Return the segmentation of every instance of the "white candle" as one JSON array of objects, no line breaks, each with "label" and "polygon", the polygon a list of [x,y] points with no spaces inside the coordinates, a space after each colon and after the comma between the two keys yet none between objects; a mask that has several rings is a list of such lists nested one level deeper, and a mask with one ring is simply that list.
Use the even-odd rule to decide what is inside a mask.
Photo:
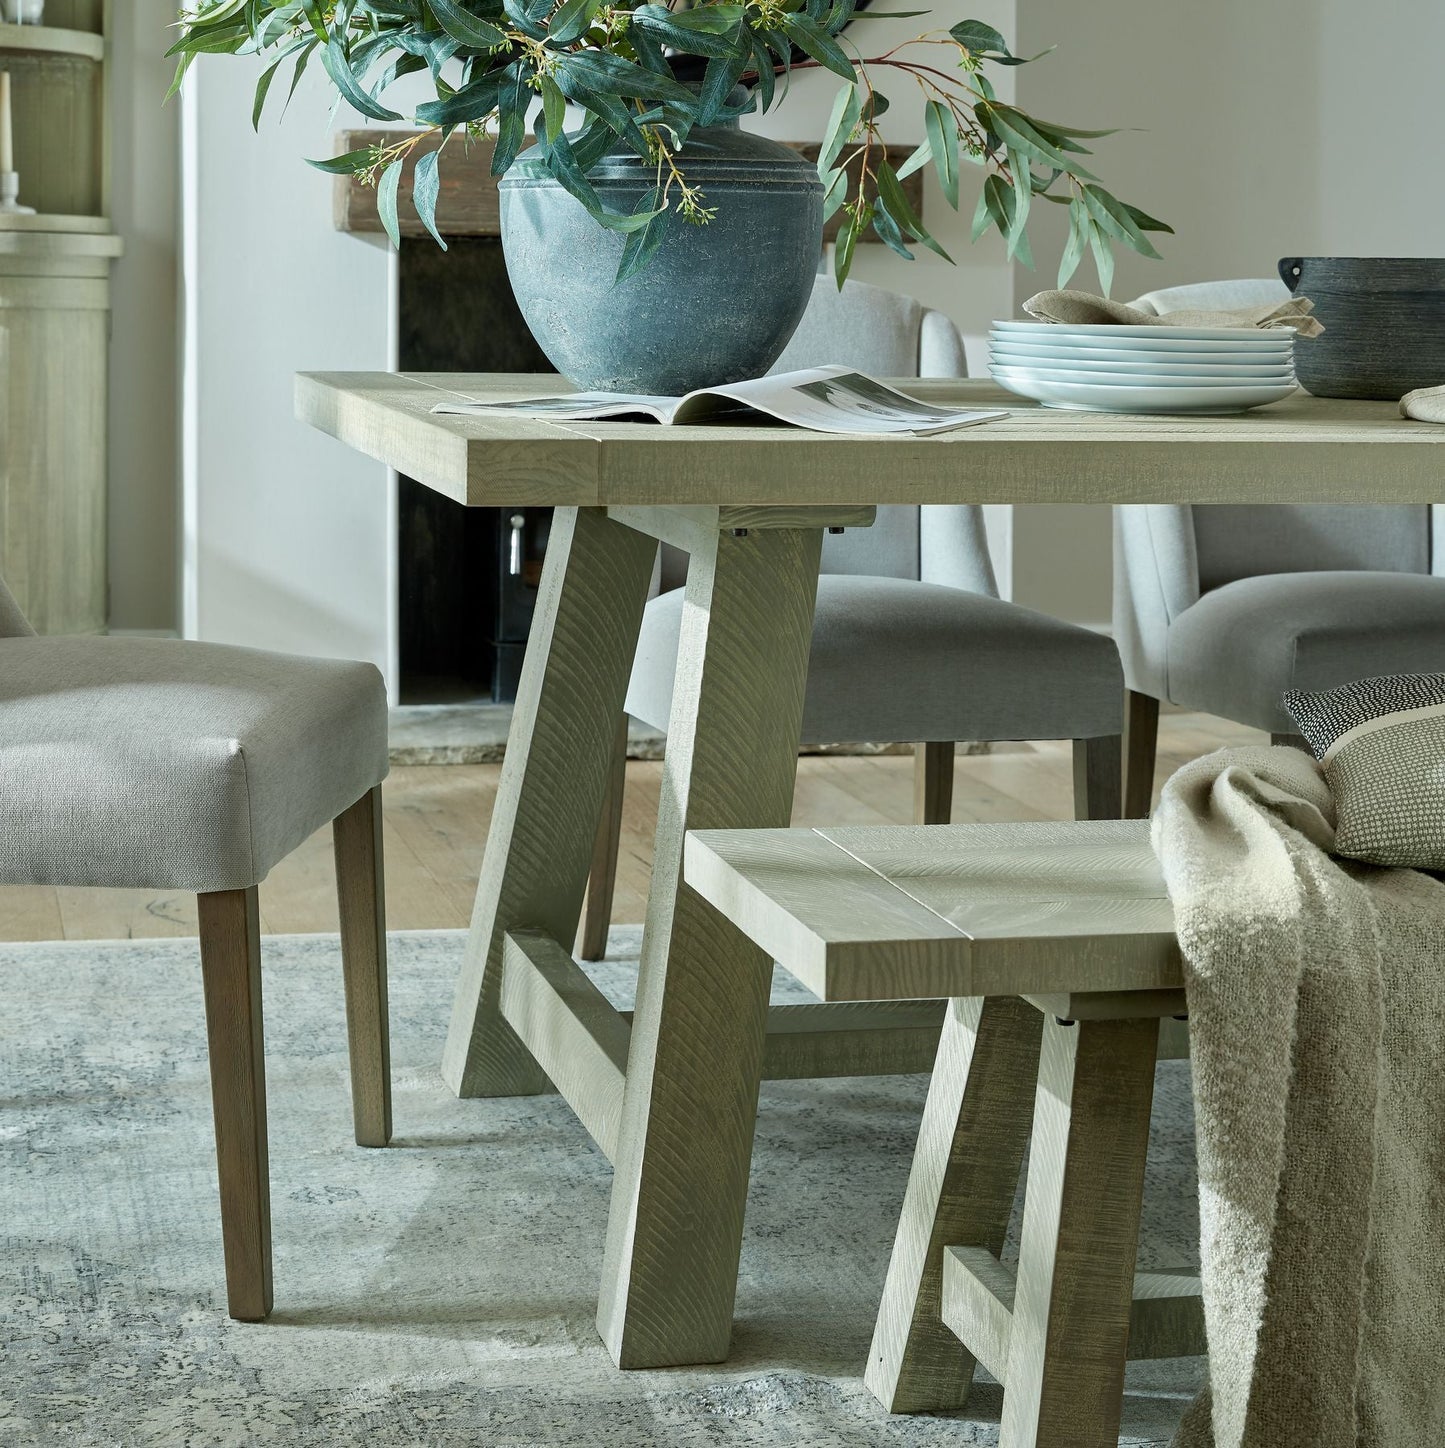
[{"label": "white candle", "polygon": [[11,79],[9,71],[0,72],[0,172],[14,172],[11,92]]}]

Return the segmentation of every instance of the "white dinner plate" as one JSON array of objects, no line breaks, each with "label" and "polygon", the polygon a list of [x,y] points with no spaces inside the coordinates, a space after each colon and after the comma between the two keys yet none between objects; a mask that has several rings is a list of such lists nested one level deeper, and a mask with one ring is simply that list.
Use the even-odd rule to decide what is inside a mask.
[{"label": "white dinner plate", "polygon": [[1294,384],[1228,387],[1130,387],[1094,384],[1051,382],[1032,377],[1017,379],[1001,377],[995,372],[995,379],[1008,390],[1054,408],[1119,413],[1170,414],[1233,414],[1280,400],[1295,392]]},{"label": "white dinner plate", "polygon": [[1057,336],[1108,339],[1161,340],[1161,332],[1165,338],[1175,338],[1182,342],[1223,342],[1237,345],[1241,342],[1250,343],[1281,336],[1293,339],[1294,329],[1219,328],[1158,325],[1131,326],[1127,325],[1067,324],[1028,321],[1003,320],[992,323],[994,331],[1025,335],[1048,333]]},{"label": "white dinner plate", "polygon": [[1067,368],[1016,367],[994,363],[990,369],[998,380],[1033,379],[1052,382],[1151,388],[1254,387],[1295,386],[1294,376],[1284,374],[1261,378],[1230,376],[1220,377],[1196,376],[1141,376],[1124,373],[1085,371]]},{"label": "white dinner plate", "polygon": [[1065,352],[1072,354],[1105,355],[1123,354],[1131,356],[1138,354],[1144,357],[1181,355],[1192,358],[1203,358],[1272,360],[1293,355],[1293,336],[1283,340],[1273,338],[1262,343],[1193,341],[1168,337],[1153,339],[1122,338],[1112,343],[1102,338],[1080,338],[995,331],[988,336],[991,343],[1030,351]]},{"label": "white dinner plate", "polygon": [[1085,374],[1100,372],[1120,373],[1133,377],[1224,377],[1245,379],[1280,380],[1294,377],[1289,361],[1256,364],[1231,362],[1193,362],[1176,360],[1186,354],[1165,354],[1169,360],[1127,361],[1110,354],[1086,357],[1065,353],[1038,355],[996,345],[990,349],[993,363],[1014,368],[1064,369]]}]

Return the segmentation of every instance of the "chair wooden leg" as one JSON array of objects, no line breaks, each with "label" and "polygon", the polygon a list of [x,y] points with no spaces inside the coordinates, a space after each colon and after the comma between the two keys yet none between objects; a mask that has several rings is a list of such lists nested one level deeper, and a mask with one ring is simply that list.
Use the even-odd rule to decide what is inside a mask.
[{"label": "chair wooden leg", "polygon": [[355,1138],[360,1146],[385,1147],[392,1134],[382,822],[382,790],[377,786],[334,820],[333,826]]},{"label": "chair wooden leg", "polygon": [[1114,735],[1073,740],[1074,798],[1076,819],[1116,819],[1120,817],[1122,803],[1121,736]]},{"label": "chair wooden leg", "polygon": [[1147,818],[1151,810],[1156,762],[1159,701],[1151,696],[1126,690],[1124,808],[1124,818]]},{"label": "chair wooden leg", "polygon": [[265,1319],[273,1305],[258,906],[256,887],[248,889],[200,894],[198,898],[200,944],[207,1024],[229,1314],[247,1322]]},{"label": "chair wooden leg", "polygon": [[954,777],[955,744],[952,740],[922,742],[915,745],[914,798],[914,823],[924,825],[950,823]]},{"label": "chair wooden leg", "polygon": [[969,1395],[975,1360],[940,1317],[944,1248],[950,1246],[979,1246],[998,1256],[1003,1246],[1030,1127],[1035,1095],[1042,1016],[1033,1006],[1018,998],[975,998],[950,1001],[865,1374],[865,1384],[890,1412],[940,1411],[962,1407]]},{"label": "chair wooden leg", "polygon": [[1045,1020],[1016,1291],[1009,1337],[1000,1448],[1114,1448],[1118,1438],[1158,1031],[1156,1020],[1061,1022],[1051,1017]]},{"label": "chair wooden leg", "polygon": [[625,714],[621,721],[611,763],[606,792],[593,849],[582,923],[577,946],[578,958],[595,962],[605,957],[614,896],[623,814],[626,769],[628,720]]}]

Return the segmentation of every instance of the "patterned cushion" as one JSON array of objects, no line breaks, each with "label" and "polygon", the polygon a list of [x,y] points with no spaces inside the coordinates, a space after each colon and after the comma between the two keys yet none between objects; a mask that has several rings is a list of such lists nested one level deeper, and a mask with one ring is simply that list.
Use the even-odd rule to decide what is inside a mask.
[{"label": "patterned cushion", "polygon": [[1445,869],[1445,674],[1429,673],[1367,678],[1324,692],[1290,691],[1284,695],[1284,706],[1321,763],[1337,806],[1336,853],[1380,864],[1435,870]]}]

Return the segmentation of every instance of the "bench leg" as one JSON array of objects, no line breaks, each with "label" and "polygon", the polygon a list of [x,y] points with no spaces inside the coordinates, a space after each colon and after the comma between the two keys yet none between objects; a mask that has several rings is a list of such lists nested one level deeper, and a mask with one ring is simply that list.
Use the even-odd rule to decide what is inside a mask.
[{"label": "bench leg", "polygon": [[264,1319],[272,1308],[272,1269],[258,903],[256,886],[247,889],[199,894],[198,901],[200,946],[207,1026],[229,1316],[246,1322]]},{"label": "bench leg", "polygon": [[628,736],[628,719],[624,714],[615,744],[604,803],[592,854],[582,926],[577,943],[577,958],[588,961],[601,961],[605,956],[614,896],[623,816]]},{"label": "bench leg", "polygon": [[981,1246],[996,1256],[1002,1250],[1033,1112],[1042,1016],[1033,1006],[1018,998],[951,1000],[944,1025],[866,1371],[865,1384],[892,1413],[960,1408],[968,1398],[975,1360],[940,1319],[944,1247],[959,1245]]},{"label": "bench leg", "polygon": [[1009,1341],[1000,1448],[1114,1448],[1118,1436],[1158,1032],[1157,1020],[1083,1021],[1066,1025],[1049,1016],[1044,1027],[1018,1277]]}]

